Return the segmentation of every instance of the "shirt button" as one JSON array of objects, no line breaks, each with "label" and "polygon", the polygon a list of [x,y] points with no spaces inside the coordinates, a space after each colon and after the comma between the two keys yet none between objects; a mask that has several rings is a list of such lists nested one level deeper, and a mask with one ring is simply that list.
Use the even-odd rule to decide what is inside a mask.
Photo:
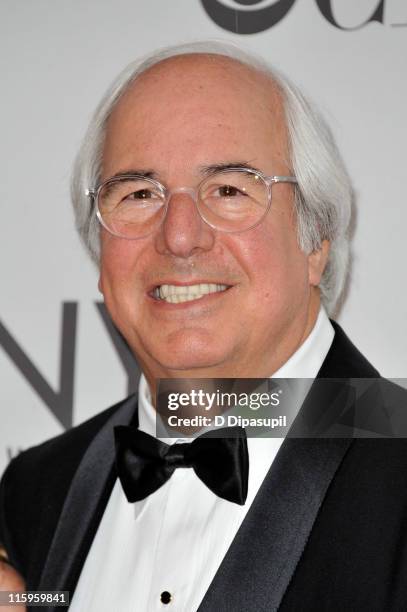
[{"label": "shirt button", "polygon": [[166,604],[170,603],[172,597],[170,593],[167,591],[163,591],[161,594],[160,599],[162,603]]}]

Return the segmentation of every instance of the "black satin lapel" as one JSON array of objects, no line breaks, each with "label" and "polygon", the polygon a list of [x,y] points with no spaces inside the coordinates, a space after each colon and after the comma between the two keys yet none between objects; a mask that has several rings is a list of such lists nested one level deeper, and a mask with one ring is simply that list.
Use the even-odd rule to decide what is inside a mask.
[{"label": "black satin lapel", "polygon": [[351,439],[285,439],[253,503],[227,553],[197,612],[228,612],[246,612],[250,610],[270,612],[278,608],[304,549],[316,517],[329,485],[350,444]]},{"label": "black satin lapel", "polygon": [[[37,590],[69,590],[72,597],[81,570],[104,510],[116,477],[114,466],[114,444],[113,427],[117,425],[129,425],[137,406],[136,399],[132,395],[105,424],[91,443],[80,464],[74,477],[63,507]],[[51,611],[59,609],[52,606],[46,609]]]}]

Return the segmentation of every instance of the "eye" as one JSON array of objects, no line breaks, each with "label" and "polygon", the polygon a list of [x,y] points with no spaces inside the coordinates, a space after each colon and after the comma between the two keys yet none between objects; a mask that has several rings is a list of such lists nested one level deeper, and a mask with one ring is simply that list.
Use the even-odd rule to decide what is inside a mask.
[{"label": "eye", "polygon": [[144,188],[133,192],[128,195],[125,199],[141,200],[152,199],[159,197],[154,192],[148,189]]},{"label": "eye", "polygon": [[232,185],[223,185],[219,187],[218,187],[217,191],[221,197],[232,197],[236,196],[245,195],[244,191],[239,190],[238,188]]}]

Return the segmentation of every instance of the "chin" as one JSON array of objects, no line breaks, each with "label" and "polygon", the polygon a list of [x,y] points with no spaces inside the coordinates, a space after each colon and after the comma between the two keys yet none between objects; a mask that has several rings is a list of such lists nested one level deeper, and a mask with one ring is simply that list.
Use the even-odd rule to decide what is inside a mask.
[{"label": "chin", "polygon": [[227,360],[227,352],[225,344],[219,337],[216,339],[212,337],[208,338],[208,334],[187,334],[179,332],[168,339],[166,345],[168,350],[162,351],[162,344],[160,350],[155,353],[151,352],[159,358],[157,359],[166,370],[173,371],[210,370],[219,366]]}]

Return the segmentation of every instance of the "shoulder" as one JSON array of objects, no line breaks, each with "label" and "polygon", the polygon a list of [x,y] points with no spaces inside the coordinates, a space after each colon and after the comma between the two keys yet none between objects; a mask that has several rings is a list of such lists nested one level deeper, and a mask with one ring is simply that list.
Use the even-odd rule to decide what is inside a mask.
[{"label": "shoulder", "polygon": [[105,424],[122,405],[131,398],[127,398],[90,419],[58,436],[23,452],[11,461],[2,478],[0,485],[0,542],[6,549],[13,559],[25,558],[25,552],[18,550],[18,541],[25,541],[28,549],[33,539],[37,537],[37,527],[43,523],[46,516],[51,538],[52,528],[58,518],[72,480],[84,454],[92,441]]},{"label": "shoulder", "polygon": [[330,320],[335,332],[332,344],[318,374],[320,378],[376,378],[381,375],[356,347],[345,333],[339,324],[332,320]]},{"label": "shoulder", "polygon": [[88,420],[55,437],[50,439],[19,454],[16,458],[12,460],[4,475],[7,481],[11,482],[18,481],[19,486],[31,487],[33,482],[38,483],[39,479],[45,479],[53,474],[58,478],[67,477],[77,466],[90,443],[107,421],[127,400],[124,400],[107,409]]},{"label": "shoulder", "polygon": [[[381,377],[377,370],[356,347],[342,329],[335,321],[331,321],[335,334],[332,344],[318,374],[318,378],[331,378],[335,380],[342,380],[354,388],[355,397],[354,414],[352,414],[352,425],[378,434],[392,439],[399,438],[407,439],[407,390],[391,381]],[[394,445],[394,451],[404,453],[406,448],[407,440],[405,440],[406,444]],[[375,447],[375,452],[380,453],[385,448],[384,444]]]}]

